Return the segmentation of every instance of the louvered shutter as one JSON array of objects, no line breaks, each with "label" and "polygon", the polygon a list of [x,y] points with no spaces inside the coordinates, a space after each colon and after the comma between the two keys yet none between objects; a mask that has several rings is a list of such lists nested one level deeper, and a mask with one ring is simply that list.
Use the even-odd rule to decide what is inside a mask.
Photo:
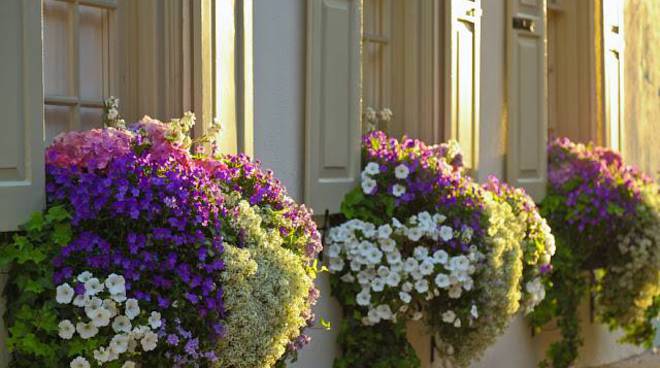
[{"label": "louvered shutter", "polygon": [[513,185],[523,187],[537,201],[542,199],[545,194],[547,177],[547,78],[546,45],[546,2],[542,0],[508,0],[507,32],[508,102],[507,180]]},{"label": "louvered shutter", "polygon": [[44,137],[43,104],[42,49],[42,15],[41,2],[36,0],[2,0],[0,4],[0,49],[3,55],[0,61],[0,109],[3,113],[0,138],[0,231],[16,230],[18,225],[26,221],[31,212],[42,209],[45,200],[44,183]]},{"label": "louvered shutter", "polygon": [[361,43],[361,0],[310,0],[308,4],[307,62],[305,157],[305,203],[319,213],[328,210],[332,213],[338,212],[344,194],[359,183],[360,159],[360,90],[361,78],[360,65]]},{"label": "louvered shutter", "polygon": [[623,22],[623,0],[604,0],[602,4],[603,12],[603,64],[605,123],[605,137],[607,146],[619,151],[623,151],[623,85],[623,51],[624,47]]},{"label": "louvered shutter", "polygon": [[480,49],[481,9],[481,0],[451,0],[445,2],[447,18],[445,31],[446,43],[449,47],[446,51],[446,78],[445,91],[446,101],[445,105],[446,117],[446,138],[458,140],[462,150],[466,166],[474,171],[478,170],[479,138]]}]

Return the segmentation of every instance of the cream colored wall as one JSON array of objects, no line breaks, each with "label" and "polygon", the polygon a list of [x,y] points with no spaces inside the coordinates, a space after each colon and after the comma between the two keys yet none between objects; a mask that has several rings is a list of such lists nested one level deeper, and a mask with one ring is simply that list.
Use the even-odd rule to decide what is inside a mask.
[{"label": "cream colored wall", "polygon": [[660,147],[657,143],[657,133],[660,128],[660,60],[660,24],[660,1],[638,0],[630,0],[625,2],[624,15],[625,24],[624,28],[625,44],[624,58],[625,62],[624,67],[625,119],[624,124],[624,156],[627,161],[638,165],[648,173],[654,175],[656,179],[660,177]]}]

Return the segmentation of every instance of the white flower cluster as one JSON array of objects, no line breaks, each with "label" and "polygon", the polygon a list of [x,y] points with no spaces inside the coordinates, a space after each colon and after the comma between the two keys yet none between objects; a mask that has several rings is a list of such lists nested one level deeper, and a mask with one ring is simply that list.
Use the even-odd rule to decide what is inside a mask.
[{"label": "white flower cluster", "polygon": [[367,130],[371,131],[379,129],[378,124],[380,122],[384,122],[386,123],[392,120],[393,112],[388,108],[384,108],[378,111],[371,107],[366,107],[364,115],[367,124]]},{"label": "white flower cluster", "polygon": [[120,128],[126,128],[126,123],[121,117],[119,111],[119,98],[111,96],[104,101],[105,126],[109,127]]},{"label": "white flower cluster", "polygon": [[[450,249],[437,249],[431,253],[427,244],[439,245],[458,237],[467,244],[472,240],[473,230],[467,226],[457,230],[446,224],[446,216],[436,213],[422,212],[409,218],[404,224],[393,218],[391,223],[376,227],[374,224],[354,219],[330,230],[326,253],[329,259],[329,270],[333,273],[343,273],[341,281],[360,284],[361,291],[356,295],[356,303],[369,309],[363,320],[364,325],[372,325],[384,320],[396,321],[398,316],[404,314],[414,320],[421,319],[422,313],[418,304],[444,295],[456,301],[474,288],[473,276],[486,258],[473,244],[467,252]],[[464,323],[454,310],[447,309],[442,320],[459,328]],[[467,302],[468,315],[469,324],[478,318],[477,304]],[[410,249],[405,249],[399,244],[405,244]]]},{"label": "white flower cluster", "polygon": [[[85,315],[89,320],[85,322],[84,317],[75,323],[67,319],[59,323],[59,336],[66,340],[72,339],[76,333],[83,339],[89,339],[97,336],[100,332],[99,328],[108,327],[113,331],[109,346],[96,348],[93,353],[95,359],[99,365],[119,359],[121,354],[127,352],[134,353],[139,344],[144,352],[156,349],[158,341],[158,336],[154,331],[160,328],[162,324],[160,313],[154,311],[150,314],[147,325],[133,325],[134,321],[141,313],[138,300],[126,297],[125,279],[122,275],[111,274],[104,280],[100,280],[86,270],[77,276],[77,282],[84,283],[85,293],[77,296],[74,290],[67,282],[56,287],[56,301],[60,304],[72,305],[83,310]],[[84,357],[78,356],[70,364],[70,368],[89,368],[90,364]],[[127,360],[121,368],[135,368],[135,363]],[[123,314],[120,312],[123,305]]]}]

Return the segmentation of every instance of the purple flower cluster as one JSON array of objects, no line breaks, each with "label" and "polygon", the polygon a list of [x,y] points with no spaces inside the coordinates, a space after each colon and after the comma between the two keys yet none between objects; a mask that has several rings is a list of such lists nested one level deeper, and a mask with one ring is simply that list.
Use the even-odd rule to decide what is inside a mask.
[{"label": "purple flower cluster", "polygon": [[[131,150],[109,150],[103,166],[79,164],[71,165],[62,160],[47,162],[47,192],[49,205],[64,205],[70,209],[74,239],[53,259],[54,271],[53,282],[58,284],[85,270],[101,274],[117,273],[125,276],[127,296],[138,299],[146,308],[160,311],[166,320],[181,319],[176,328],[195,331],[196,339],[175,349],[171,346],[166,347],[167,351],[197,356],[199,351],[212,351],[223,334],[224,307],[222,286],[219,282],[224,268],[222,224],[226,210],[223,206],[223,196],[219,187],[203,168],[182,157],[151,156],[148,145],[139,133],[131,139]],[[84,135],[97,136],[98,131],[76,133],[84,142]],[[54,151],[48,157],[62,157]],[[53,151],[68,147],[55,145]],[[164,326],[161,333],[170,333]],[[81,291],[80,285],[75,285],[76,290]],[[165,348],[161,343],[157,351]],[[201,364],[203,356],[196,360]]]},{"label": "purple flower cluster", "polygon": [[566,138],[559,138],[549,143],[548,149],[549,163],[549,199],[544,202],[554,210],[549,215],[556,221],[564,221],[589,238],[613,239],[616,235],[620,234],[630,221],[634,221],[640,200],[640,189],[652,180],[634,167],[624,165],[619,153],[605,148],[573,143]]},{"label": "purple flower cluster", "polygon": [[[215,351],[211,350],[202,351],[200,347],[200,339],[192,332],[184,328],[180,319],[176,318],[170,328],[162,328],[158,336],[167,343],[168,349],[164,355],[172,364],[172,368],[181,368],[185,367],[198,366],[201,361],[206,361],[212,363],[219,360]],[[167,320],[163,323],[167,326]]]},{"label": "purple flower cluster", "polygon": [[[400,140],[388,137],[383,131],[373,131],[362,137],[362,149],[363,161],[367,163],[374,162],[379,165],[377,187],[367,197],[370,203],[388,203],[393,201],[395,218],[404,219],[423,211],[444,213],[452,221],[451,225],[455,228],[469,227],[473,229],[475,237],[483,237],[483,194],[481,188],[473,183],[472,179],[463,173],[461,154],[450,154],[448,144],[429,146],[418,140],[405,137]],[[456,237],[449,242],[452,248],[460,247],[467,251],[469,244]],[[409,172],[405,179],[397,178],[395,171],[399,165],[404,165]],[[398,184],[405,188],[405,193],[398,197],[392,195],[393,186]],[[373,212],[388,213],[386,207]]]}]

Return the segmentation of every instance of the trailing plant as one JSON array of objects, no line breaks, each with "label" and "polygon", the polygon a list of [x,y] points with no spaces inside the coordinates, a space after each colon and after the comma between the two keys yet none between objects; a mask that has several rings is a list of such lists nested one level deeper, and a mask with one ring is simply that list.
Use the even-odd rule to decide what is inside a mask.
[{"label": "trailing plant", "polygon": [[611,328],[624,330],[622,341],[647,346],[651,345],[656,332],[652,322],[658,315],[658,297],[660,293],[660,198],[657,184],[635,168],[624,165],[620,155],[609,149],[574,143],[563,137],[552,142],[548,146],[549,166],[549,181],[548,194],[541,204],[542,212],[556,231],[558,251],[551,280],[553,288],[544,301],[532,314],[532,322],[537,329],[553,318],[557,318],[563,340],[552,345],[542,366],[560,368],[569,367],[578,356],[581,342],[577,310],[590,285],[595,298],[596,317]]},{"label": "trailing plant", "polygon": [[[0,248],[0,266],[9,266],[10,277],[4,292],[9,302],[5,319],[9,329],[9,344],[13,357],[10,367],[54,366],[127,368],[136,367],[274,367],[295,354],[310,339],[302,332],[314,319],[311,309],[319,295],[313,283],[318,269],[315,259],[322,245],[310,212],[290,199],[281,183],[246,156],[189,153],[194,141],[187,136],[195,117],[187,114],[166,124],[146,117],[124,129],[109,128],[61,134],[46,151],[47,207],[43,213],[36,213],[10,245]],[[110,103],[108,114],[117,121],[116,104]]]},{"label": "trailing plant", "polygon": [[341,208],[347,220],[330,229],[326,251],[334,294],[344,306],[345,319],[340,330],[339,342],[344,354],[335,361],[335,367],[373,367],[376,361],[382,367],[418,367],[420,363],[405,336],[405,322],[411,320],[424,320],[430,333],[436,336],[442,359],[458,366],[466,366],[494,341],[521,306],[531,310],[545,295],[541,274],[547,273],[554,245],[550,231],[528,196],[493,180],[483,188],[464,175],[460,153],[455,144],[428,146],[417,140],[405,138],[399,142],[378,131],[363,137],[363,168],[361,185],[346,195]]}]

